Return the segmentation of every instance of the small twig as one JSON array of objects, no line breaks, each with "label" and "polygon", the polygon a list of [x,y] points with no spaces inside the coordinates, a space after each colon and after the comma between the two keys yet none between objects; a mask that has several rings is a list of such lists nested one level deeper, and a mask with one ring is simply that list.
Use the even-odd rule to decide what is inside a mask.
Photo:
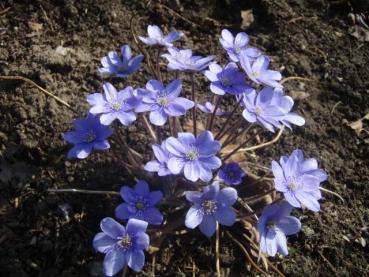
[{"label": "small twig", "polygon": [[0,11],[0,16],[4,15],[12,8],[10,7],[6,8],[4,10]]},{"label": "small twig", "polygon": [[340,102],[339,100],[332,108],[330,114],[332,115],[337,107],[338,107],[338,105],[342,104],[341,100]]},{"label": "small twig", "polygon": [[148,121],[146,116],[143,113],[141,116],[145,127],[149,134],[152,138],[155,141],[153,142],[157,142],[158,140],[156,135],[153,129]]},{"label": "small twig", "polygon": [[330,190],[326,189],[322,187],[320,187],[320,190],[333,195],[337,197],[343,202],[345,202],[345,201],[342,196],[341,196],[337,193]]},{"label": "small twig", "polygon": [[217,140],[221,140],[219,139],[223,136],[222,133],[225,129],[227,126],[233,115],[236,111],[240,104],[243,99],[243,96],[240,97],[240,98],[229,115],[228,116],[226,120],[221,128],[215,138]]},{"label": "small twig", "polygon": [[282,134],[284,129],[284,125],[279,131],[275,137],[271,140],[267,142],[254,146],[247,148],[242,148],[237,151],[237,152],[241,152],[245,151],[245,152],[254,150],[266,147],[273,144],[278,141]]},{"label": "small twig", "polygon": [[213,126],[213,122],[215,117],[215,115],[218,109],[220,102],[222,98],[221,96],[217,95],[216,97],[214,109],[212,113],[211,114],[210,120],[209,123],[208,129],[210,132]]},{"label": "small twig", "polygon": [[286,81],[295,80],[307,81],[311,81],[311,79],[302,77],[294,76],[290,76],[292,77],[288,77],[284,79],[280,82],[282,84],[286,82]]},{"label": "small twig", "polygon": [[258,220],[258,217],[250,206],[239,197],[237,199],[237,203],[238,203],[247,210],[247,211],[251,213],[256,220]]},{"label": "small twig", "polygon": [[225,232],[231,239],[234,243],[236,243],[245,255],[248,260],[255,269],[262,274],[266,276],[269,276],[266,272],[259,267],[252,259],[246,249],[241,242],[240,242],[229,233],[231,232],[226,231]]},{"label": "small twig", "polygon": [[19,76],[0,76],[0,79],[5,80],[20,80],[28,83],[34,86],[40,90],[47,95],[53,98],[58,102],[64,105],[73,110],[73,108],[65,101],[51,93],[41,87],[31,80],[25,77]]},{"label": "small twig", "polygon": [[216,224],[216,233],[215,250],[216,266],[217,277],[221,277],[220,268],[220,263],[219,246],[219,236],[220,230],[218,222]]},{"label": "small twig", "polygon": [[79,189],[69,188],[71,189],[47,189],[47,192],[52,193],[75,193],[92,194],[96,194],[113,195],[120,195],[119,192],[113,191],[92,190]]},{"label": "small twig", "polygon": [[[192,100],[196,106],[195,88],[194,73],[190,73],[191,79],[191,90]],[[192,108],[193,124],[193,133],[196,138],[197,135],[197,123],[196,112],[196,108],[194,107]]]}]

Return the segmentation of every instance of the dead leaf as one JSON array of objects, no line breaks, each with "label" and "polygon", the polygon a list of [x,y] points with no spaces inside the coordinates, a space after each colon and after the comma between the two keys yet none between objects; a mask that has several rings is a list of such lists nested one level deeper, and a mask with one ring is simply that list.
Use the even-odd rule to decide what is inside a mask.
[{"label": "dead leaf", "polygon": [[43,24],[42,24],[35,22],[29,21],[28,24],[29,28],[33,31],[36,32],[40,32],[43,28]]},{"label": "dead leaf", "polygon": [[361,26],[356,25],[352,27],[350,31],[349,30],[350,35],[354,37],[360,41],[365,42],[369,42],[369,30]]},{"label": "dead leaf", "polygon": [[240,28],[243,29],[247,29],[254,21],[254,17],[252,9],[248,10],[242,10],[241,13],[242,22]]},{"label": "dead leaf", "polygon": [[297,101],[300,101],[305,99],[309,97],[310,95],[310,94],[303,91],[292,91],[289,93],[292,98]]},{"label": "dead leaf", "polygon": [[369,120],[369,113],[363,117],[359,119],[358,120],[351,123],[345,122],[344,123],[354,130],[358,137],[359,135],[360,137],[361,132],[364,132],[369,133],[369,131],[365,130],[363,127],[363,121],[365,120]]}]

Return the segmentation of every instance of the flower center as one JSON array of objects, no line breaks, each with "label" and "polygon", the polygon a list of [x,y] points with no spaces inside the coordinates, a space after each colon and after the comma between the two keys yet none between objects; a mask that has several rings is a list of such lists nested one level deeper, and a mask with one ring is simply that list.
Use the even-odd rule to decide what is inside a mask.
[{"label": "flower center", "polygon": [[228,174],[228,177],[232,179],[233,178],[235,177],[235,173],[232,171],[231,170]]},{"label": "flower center", "polygon": [[91,131],[87,133],[84,137],[83,142],[88,143],[89,143],[93,142],[96,138],[96,134],[93,132]]},{"label": "flower center", "polygon": [[159,105],[163,106],[167,106],[169,102],[167,98],[168,97],[163,96],[165,97],[159,97],[158,100]]},{"label": "flower center", "polygon": [[256,79],[260,76],[260,72],[253,71],[251,74],[252,77]]},{"label": "flower center", "polygon": [[236,53],[240,53],[241,49],[239,46],[236,46],[235,51]]},{"label": "flower center", "polygon": [[298,184],[293,180],[289,182],[288,181],[287,187],[292,191],[296,191],[298,187]]},{"label": "flower center", "polygon": [[205,215],[209,215],[214,213],[217,209],[217,205],[216,201],[212,200],[206,200],[202,203],[202,207]]},{"label": "flower center", "polygon": [[113,110],[118,111],[122,108],[122,103],[116,102],[112,103],[110,105]]},{"label": "flower center", "polygon": [[230,86],[231,83],[229,79],[227,78],[223,78],[222,81],[223,86],[227,87]]},{"label": "flower center", "polygon": [[132,242],[130,237],[127,235],[123,237],[122,237],[118,243],[121,248],[123,248],[123,250],[127,250],[132,246]]},{"label": "flower center", "polygon": [[195,148],[191,149],[186,155],[186,158],[191,161],[197,160],[199,156],[198,150]]},{"label": "flower center", "polygon": [[145,203],[142,201],[137,201],[135,205],[136,209],[141,210],[143,210],[145,207]]},{"label": "flower center", "polygon": [[262,112],[262,110],[258,105],[255,109],[255,111],[256,115],[260,116]]},{"label": "flower center", "polygon": [[273,221],[269,221],[268,223],[267,221],[266,227],[270,230],[274,229],[276,226],[275,222]]}]

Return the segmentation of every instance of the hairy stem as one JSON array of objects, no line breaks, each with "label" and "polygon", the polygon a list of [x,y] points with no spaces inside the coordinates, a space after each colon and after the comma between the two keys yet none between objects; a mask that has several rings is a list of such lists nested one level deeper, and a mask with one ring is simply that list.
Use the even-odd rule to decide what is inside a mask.
[{"label": "hairy stem", "polygon": [[222,134],[225,129],[230,121],[232,117],[236,111],[240,104],[243,98],[243,96],[241,96],[239,100],[236,104],[235,106],[231,112],[228,116],[226,120],[216,136],[215,139],[218,140],[223,136]]},{"label": "hairy stem", "polygon": [[211,131],[213,124],[213,123],[217,109],[218,109],[220,102],[222,98],[221,96],[217,95],[215,101],[215,105],[214,110],[211,115],[208,128],[206,128],[210,131]]},{"label": "hairy stem", "polygon": [[[195,88],[194,74],[193,72],[190,74],[191,78],[191,90],[192,100],[196,106]],[[193,133],[196,138],[197,135],[197,124],[196,111],[196,107],[193,107],[192,111],[193,121]]]}]

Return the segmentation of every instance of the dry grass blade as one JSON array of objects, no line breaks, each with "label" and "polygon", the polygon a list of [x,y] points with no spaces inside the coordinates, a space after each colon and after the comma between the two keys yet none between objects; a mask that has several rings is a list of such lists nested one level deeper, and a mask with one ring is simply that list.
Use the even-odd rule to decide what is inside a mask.
[{"label": "dry grass blade", "polygon": [[282,84],[286,82],[287,81],[296,80],[307,81],[311,81],[311,79],[302,77],[294,76],[290,76],[292,77],[288,77],[284,79],[280,82]]},{"label": "dry grass blade", "polygon": [[30,84],[34,86],[48,96],[52,97],[53,98],[58,102],[66,106],[71,109],[73,108],[65,101],[51,93],[46,90],[38,85],[36,83],[29,79],[21,76],[0,76],[0,79],[5,80],[20,80]]}]

